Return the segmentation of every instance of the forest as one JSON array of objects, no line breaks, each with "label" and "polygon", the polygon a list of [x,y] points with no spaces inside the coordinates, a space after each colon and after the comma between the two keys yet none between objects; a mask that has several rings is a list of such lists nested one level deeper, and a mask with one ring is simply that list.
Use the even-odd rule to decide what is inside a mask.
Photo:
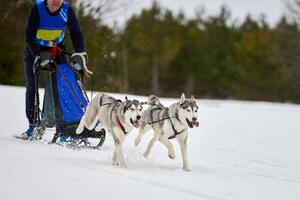
[{"label": "forest", "polygon": [[[194,19],[187,18],[183,12],[176,14],[160,5],[154,1],[151,7],[143,10],[139,15],[132,16],[122,28],[106,26],[103,22],[100,7],[94,7],[90,4],[70,2],[76,11],[79,22],[84,35],[86,50],[89,56],[89,61],[88,65],[94,72],[93,90],[107,92],[118,92],[142,95],[154,94],[158,96],[171,97],[179,97],[183,91],[188,95],[193,94],[196,98],[252,100],[263,101],[300,103],[300,33],[298,19],[299,1],[295,0],[291,7],[290,16],[282,16],[278,23],[272,26],[268,24],[263,16],[257,20],[249,16],[242,21],[238,23],[231,19],[231,12],[225,6],[221,6],[219,12],[212,16],[206,16],[200,10]],[[23,64],[24,36],[27,17],[33,1],[19,0],[0,0],[0,84],[21,86],[25,86]],[[68,51],[72,52],[72,45],[68,35],[65,41]],[[91,80],[85,80],[86,88],[90,89],[92,85]]]}]

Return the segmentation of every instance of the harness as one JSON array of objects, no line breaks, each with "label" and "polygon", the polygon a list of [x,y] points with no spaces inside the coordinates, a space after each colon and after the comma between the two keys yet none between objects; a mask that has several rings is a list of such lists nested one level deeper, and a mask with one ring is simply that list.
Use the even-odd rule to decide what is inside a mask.
[{"label": "harness", "polygon": [[[116,103],[116,104],[113,109],[115,112],[116,110],[116,108],[115,108],[117,104],[122,102],[122,101],[118,99],[119,100],[114,100],[114,102],[111,102],[103,103],[103,99],[104,95],[103,93],[100,98],[100,108],[101,106],[110,105]],[[127,133],[124,126],[123,125],[120,120],[116,112],[116,118],[117,122],[124,134],[125,136]]]},{"label": "harness", "polygon": [[124,134],[125,136],[127,133],[124,127],[120,121],[117,114],[116,115],[117,122]]},{"label": "harness", "polygon": [[[176,130],[174,124],[172,122],[171,118],[175,118],[176,119],[181,123],[181,122],[178,117],[178,110],[177,110],[174,117],[170,117],[168,118],[172,127],[174,134],[174,135],[169,136],[168,139],[173,139],[178,135],[182,133],[186,130],[187,130],[187,128],[183,129],[184,130],[178,131]],[[169,113],[167,112],[168,117],[169,115]],[[168,111],[169,109],[166,110]]]},{"label": "harness", "polygon": [[187,130],[187,128],[183,129],[184,130],[178,131],[176,130],[174,125],[171,119],[173,118],[177,119],[181,124],[181,120],[180,122],[178,115],[178,110],[176,111],[175,116],[169,116],[169,111],[168,113],[169,108],[165,108],[166,115],[167,116],[163,118],[158,120],[154,121],[153,116],[154,118],[154,111],[161,110],[165,109],[162,107],[157,107],[150,111],[150,117],[151,121],[152,122],[148,123],[149,125],[154,124],[160,122],[161,122],[168,119],[170,122],[172,129],[174,133],[174,134],[168,137],[168,139],[173,139],[178,135],[182,133],[186,130]]}]

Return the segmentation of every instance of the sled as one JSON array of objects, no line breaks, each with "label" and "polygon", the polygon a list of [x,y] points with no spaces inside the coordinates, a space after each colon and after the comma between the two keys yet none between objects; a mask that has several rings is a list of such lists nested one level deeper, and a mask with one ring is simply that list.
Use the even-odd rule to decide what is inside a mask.
[{"label": "sled", "polygon": [[[56,143],[58,138],[63,137],[67,137],[71,138],[72,145],[77,144],[84,144],[87,148],[91,144],[87,141],[91,138],[100,140],[94,147],[97,148],[101,147],[105,139],[105,131],[103,128],[99,133],[93,129],[91,130],[85,129],[79,136],[75,132],[78,126],[86,108],[89,102],[89,98],[83,85],[83,75],[72,69],[70,62],[70,54],[63,51],[59,51],[56,55],[52,55],[53,62],[50,67],[46,69],[41,67],[36,61],[34,67],[35,84],[36,84],[35,92],[34,115],[34,124],[35,128],[33,132],[34,139],[42,139],[46,129],[49,128],[55,128],[55,133],[51,142],[52,143]],[[39,76],[42,71],[47,71],[47,79],[44,92],[43,105],[42,111],[40,108],[39,91]],[[53,51],[57,53],[57,50]]]}]

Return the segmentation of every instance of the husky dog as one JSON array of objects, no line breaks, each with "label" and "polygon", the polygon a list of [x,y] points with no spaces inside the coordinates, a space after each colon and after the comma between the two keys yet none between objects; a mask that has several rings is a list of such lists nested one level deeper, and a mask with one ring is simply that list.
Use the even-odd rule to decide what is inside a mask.
[{"label": "husky dog", "polygon": [[[113,164],[119,165],[122,167],[127,168],[126,162],[124,158],[122,144],[124,140],[127,135],[134,127],[138,129],[141,116],[142,106],[140,102],[136,100],[128,100],[126,96],[126,102],[122,102],[108,95],[100,93],[89,103],[85,112],[76,131],[77,134],[79,134],[83,131],[85,127],[90,130],[95,127],[95,131],[99,131],[103,128],[108,132],[110,132],[114,140],[115,148],[113,155]],[[96,126],[99,119],[101,123]]]},{"label": "husky dog", "polygon": [[158,140],[167,147],[168,151],[168,155],[171,159],[175,159],[175,154],[172,143],[168,140],[176,138],[180,145],[183,162],[183,169],[186,171],[190,171],[190,170],[187,158],[187,148],[188,128],[198,127],[199,125],[197,118],[198,107],[196,103],[195,99],[192,95],[190,99],[186,99],[183,93],[180,100],[178,103],[173,103],[169,108],[162,105],[157,97],[153,95],[149,96],[148,100],[149,108],[142,113],[141,127],[140,125],[139,133],[135,140],[135,145],[139,144],[144,133],[152,128],[154,131],[154,135],[149,143],[146,151],[143,156],[146,158],[149,156],[151,149],[156,141]]}]

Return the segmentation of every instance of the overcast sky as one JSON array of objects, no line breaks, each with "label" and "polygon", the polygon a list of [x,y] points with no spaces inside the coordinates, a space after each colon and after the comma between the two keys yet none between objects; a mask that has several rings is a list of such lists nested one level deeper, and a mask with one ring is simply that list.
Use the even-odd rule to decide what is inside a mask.
[{"label": "overcast sky", "polygon": [[[285,11],[285,7],[281,0],[157,0],[162,7],[171,9],[176,14],[179,10],[183,10],[187,17],[193,17],[197,8],[205,7],[206,14],[210,15],[219,13],[221,5],[226,5],[232,13],[231,18],[242,22],[246,15],[249,13],[256,19],[259,18],[260,14],[265,14],[267,22],[271,25],[275,25],[276,23]],[[106,22],[111,25],[116,21],[118,25],[122,25],[131,15],[140,13],[143,8],[147,8],[151,6],[153,0],[134,0],[134,4],[130,6],[125,9],[120,13],[110,16],[105,19]]]}]

